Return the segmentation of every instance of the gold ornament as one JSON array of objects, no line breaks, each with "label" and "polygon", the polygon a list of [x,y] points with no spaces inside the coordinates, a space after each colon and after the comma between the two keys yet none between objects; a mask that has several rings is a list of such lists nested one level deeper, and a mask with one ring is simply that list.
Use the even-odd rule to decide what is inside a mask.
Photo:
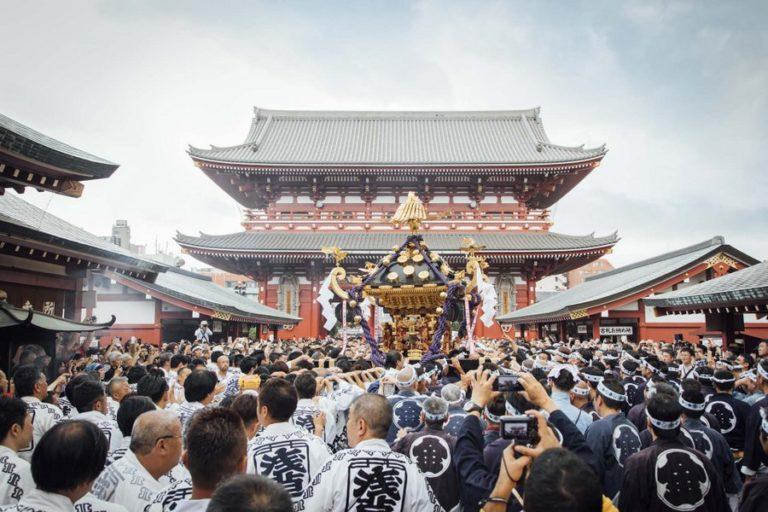
[{"label": "gold ornament", "polygon": [[426,270],[424,270],[420,272],[419,271],[418,278],[423,281],[429,278],[429,272]]},{"label": "gold ornament", "polygon": [[438,314],[442,314],[444,310],[443,309],[442,307],[437,307],[435,310],[436,313]]},{"label": "gold ornament", "polygon": [[414,274],[415,270],[415,269],[412,265],[408,265],[403,268],[403,273],[407,276],[411,276]]},{"label": "gold ornament", "polygon": [[398,272],[390,272],[387,276],[387,280],[391,282],[393,282],[397,281],[399,277],[397,273]]},{"label": "gold ornament", "polygon": [[440,298],[445,299],[448,297],[448,294],[444,291],[439,294]]},{"label": "gold ornament", "polygon": [[353,300],[350,300],[349,303],[350,308],[355,308],[357,305],[357,301]]},{"label": "gold ornament", "polygon": [[424,261],[424,257],[420,253],[415,255],[412,258],[413,262],[418,263],[420,263]]},{"label": "gold ornament", "polygon": [[409,259],[409,256],[405,253],[401,253],[399,257],[397,258],[397,262],[401,264],[401,265],[406,263]]}]

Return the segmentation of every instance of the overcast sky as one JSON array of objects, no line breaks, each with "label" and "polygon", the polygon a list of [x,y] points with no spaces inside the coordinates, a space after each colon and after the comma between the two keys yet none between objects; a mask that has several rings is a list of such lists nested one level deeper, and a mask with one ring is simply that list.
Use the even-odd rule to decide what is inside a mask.
[{"label": "overcast sky", "polygon": [[108,234],[115,219],[128,219],[135,242],[179,251],[171,237],[176,233],[226,233],[241,230],[239,205],[192,165],[186,146],[235,145],[245,139],[254,107],[300,109],[513,109],[540,106],[549,137],[557,144],[609,145],[603,164],[553,208],[554,231],[570,234],[619,232],[622,239],[609,259],[620,265],[722,234],[732,244],[761,260],[768,257],[768,30],[768,2],[565,2],[450,2],[446,1],[316,2],[132,1],[90,2],[4,2],[0,23],[5,49],[0,64],[0,112],[57,139],[121,164],[112,178],[88,183],[79,200],[27,190],[23,198],[96,234]]}]

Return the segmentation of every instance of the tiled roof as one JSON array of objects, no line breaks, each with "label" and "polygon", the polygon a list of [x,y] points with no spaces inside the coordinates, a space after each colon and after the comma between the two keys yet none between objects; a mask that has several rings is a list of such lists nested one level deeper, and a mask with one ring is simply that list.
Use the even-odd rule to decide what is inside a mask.
[{"label": "tiled roof", "polygon": [[[392,246],[401,244],[408,234],[404,232],[339,232],[253,231],[245,231],[224,235],[210,235],[202,234],[198,237],[177,233],[176,240],[181,246],[190,249],[200,249],[227,252],[319,252],[322,246],[337,246],[348,252],[384,253],[389,251]],[[448,252],[454,251],[458,253],[464,237],[472,237],[479,245],[486,245],[486,252],[536,252],[581,250],[612,246],[619,240],[616,233],[605,237],[585,236],[573,236],[549,232],[535,233],[444,233],[424,232],[423,236],[430,249]]]},{"label": "tiled roof", "polygon": [[29,238],[56,244],[79,251],[123,262],[128,265],[152,272],[162,271],[165,266],[149,259],[140,256],[119,246],[106,241],[43,210],[25,201],[14,194],[6,193],[0,197],[0,234],[9,232]]},{"label": "tiled roof", "polygon": [[76,179],[102,178],[110,176],[119,165],[76,148],[45,135],[1,114],[0,115],[0,150],[6,150],[26,157],[35,160],[65,169],[87,174],[88,176],[78,175]]},{"label": "tiled roof", "polygon": [[691,286],[651,297],[645,300],[646,305],[655,307],[693,310],[705,308],[724,307],[753,303],[768,303],[768,262],[763,262],[723,276]]},{"label": "tiled roof", "polygon": [[602,157],[606,152],[605,146],[587,149],[582,146],[569,147],[550,144],[537,109],[502,111],[303,111],[257,109],[244,144],[207,149],[189,148],[192,157],[214,162],[289,165],[386,165],[537,164],[578,162]]},{"label": "tiled roof", "polygon": [[516,323],[550,321],[568,318],[569,313],[608,303],[636,293],[672,277],[700,263],[712,255],[723,252],[747,264],[752,264],[756,260],[725,244],[723,237],[718,236],[704,242],[590,277],[583,283],[542,301],[497,318],[501,323]]},{"label": "tiled roof", "polygon": [[155,292],[169,295],[191,305],[207,308],[226,313],[257,323],[295,324],[302,319],[269,307],[237,294],[232,290],[223,287],[211,281],[210,278],[174,268],[169,268],[166,272],[159,274],[154,284],[141,280],[124,276],[118,278],[123,281],[128,281],[151,295]]}]

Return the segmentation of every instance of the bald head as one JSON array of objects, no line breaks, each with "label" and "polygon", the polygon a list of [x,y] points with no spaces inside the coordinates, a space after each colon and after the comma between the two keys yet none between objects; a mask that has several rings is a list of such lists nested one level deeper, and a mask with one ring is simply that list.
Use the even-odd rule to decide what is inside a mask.
[{"label": "bald head", "polygon": [[132,429],[131,438],[130,450],[137,455],[145,455],[151,452],[160,438],[181,436],[181,426],[180,421],[177,415],[169,411],[156,410],[141,414],[135,421]]},{"label": "bald head", "polygon": [[366,393],[356,398],[352,403],[350,409],[350,417],[353,421],[362,420],[366,423],[368,429],[373,437],[385,439],[392,422],[393,416],[392,407],[388,400],[383,396],[378,394]]},{"label": "bald head", "polygon": [[406,366],[397,373],[396,378],[396,384],[399,389],[411,389],[415,387],[417,380],[418,375],[417,374],[416,369],[411,366]]}]

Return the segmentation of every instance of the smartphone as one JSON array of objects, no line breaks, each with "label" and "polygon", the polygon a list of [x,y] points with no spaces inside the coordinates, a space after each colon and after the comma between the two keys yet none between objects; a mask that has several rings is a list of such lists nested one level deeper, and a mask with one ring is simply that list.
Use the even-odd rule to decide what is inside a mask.
[{"label": "smartphone", "polygon": [[316,360],[313,360],[313,364],[315,368],[318,368],[320,365],[320,361]]},{"label": "smartphone", "polygon": [[493,391],[506,392],[510,392],[523,391],[524,389],[516,375],[506,374],[502,375],[499,375],[494,382],[493,387]]},{"label": "smartphone", "polygon": [[525,415],[516,415],[514,416],[500,416],[500,431],[502,439],[512,440],[515,444],[534,445],[539,442],[538,426],[536,417]]},{"label": "smartphone", "polygon": [[480,363],[479,359],[458,359],[460,366],[464,372],[469,372],[467,371],[475,370],[479,368],[479,363]]}]

